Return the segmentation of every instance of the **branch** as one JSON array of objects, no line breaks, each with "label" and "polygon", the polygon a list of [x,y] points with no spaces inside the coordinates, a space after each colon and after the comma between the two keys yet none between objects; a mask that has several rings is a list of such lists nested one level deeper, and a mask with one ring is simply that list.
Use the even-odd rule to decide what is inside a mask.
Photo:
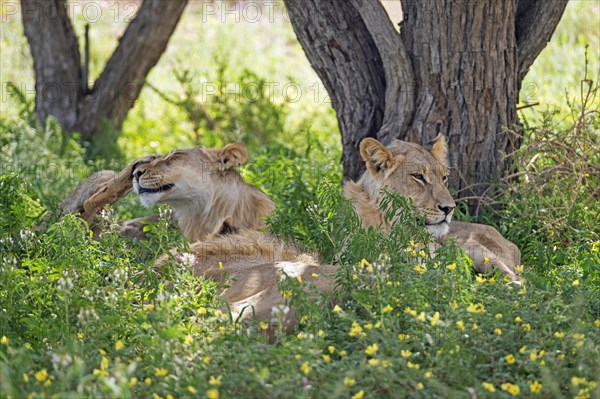
[{"label": "branch", "polygon": [[386,85],[385,107],[383,124],[377,136],[380,141],[388,143],[398,136],[399,131],[406,129],[412,117],[415,102],[414,95],[414,78],[412,63],[404,45],[381,3],[377,2],[365,2],[361,0],[350,0],[360,14],[376,45],[381,56],[385,73]]},{"label": "branch", "polygon": [[390,140],[402,124],[407,124],[412,112],[414,90],[409,85],[412,79],[412,70],[399,36],[381,3],[377,1],[345,0],[284,0],[294,30],[311,64],[321,79],[330,96],[337,114],[344,150],[344,172],[346,177],[358,178],[363,167],[362,162],[347,155],[358,153],[358,145],[364,137],[379,137],[380,131],[384,126],[383,137]]},{"label": "branch", "polygon": [[551,38],[554,31],[560,20],[568,1],[569,0],[518,0],[517,12],[515,24],[515,31],[517,43],[518,67],[518,80],[520,83],[539,54],[544,49]]},{"label": "branch", "polygon": [[[97,80],[92,90],[98,101],[94,101],[92,105],[105,112],[100,112],[99,116],[107,118],[115,127],[119,129],[127,113],[137,98],[142,88],[146,76],[159,59],[166,48],[170,37],[178,23],[188,0],[144,0],[135,18],[128,26],[118,46],[107,63],[105,68]],[[127,106],[111,106],[115,102],[125,102]]]}]

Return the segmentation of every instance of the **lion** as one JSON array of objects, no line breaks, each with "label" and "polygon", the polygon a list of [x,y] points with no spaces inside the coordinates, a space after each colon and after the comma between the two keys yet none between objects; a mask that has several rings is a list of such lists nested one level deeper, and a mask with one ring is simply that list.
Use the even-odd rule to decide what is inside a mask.
[{"label": "lion", "polygon": [[181,150],[175,150],[164,156],[157,156],[150,160],[136,163],[132,173],[134,193],[138,194],[142,204],[149,208],[156,204],[167,204],[172,209],[180,229],[184,236],[192,241],[201,240],[216,233],[233,232],[244,229],[258,229],[264,226],[263,219],[275,209],[274,203],[265,193],[255,186],[245,182],[235,167],[246,163],[248,155],[246,147],[242,143],[226,144],[223,148],[196,148]]},{"label": "lion", "polygon": [[[219,148],[198,148],[173,151],[166,155],[136,163],[132,170],[133,191],[139,195],[141,203],[148,208],[156,204],[168,204],[173,211],[181,232],[194,243],[190,247],[190,254],[183,255],[172,253],[178,261],[191,267],[195,275],[230,284],[219,294],[229,305],[233,318],[265,320],[273,322],[283,322],[286,330],[295,324],[294,312],[287,311],[281,321],[272,312],[274,307],[287,304],[278,289],[278,281],[286,276],[314,284],[320,292],[329,293],[333,291],[333,281],[330,277],[336,271],[334,266],[321,264],[316,255],[305,252],[297,245],[283,241],[268,233],[257,230],[265,226],[263,221],[275,208],[273,201],[262,191],[255,186],[245,182],[235,167],[246,163],[248,154],[245,145],[238,143]],[[166,263],[168,256],[164,256],[157,261],[158,268]]]},{"label": "lion", "polygon": [[386,221],[381,206],[381,193],[384,188],[411,199],[417,211],[425,216],[425,227],[440,244],[455,239],[464,249],[473,262],[475,271],[487,275],[495,269],[515,283],[520,280],[515,271],[516,266],[520,264],[520,252],[517,246],[503,237],[497,230],[490,226],[479,224],[452,221],[452,215],[456,205],[448,190],[447,144],[444,136],[438,135],[430,151],[417,144],[396,140],[387,147],[375,139],[366,137],[360,144],[360,154],[366,165],[366,170],[357,182],[349,181],[344,184],[344,196],[350,200],[364,227],[374,227],[389,232],[392,222]]}]

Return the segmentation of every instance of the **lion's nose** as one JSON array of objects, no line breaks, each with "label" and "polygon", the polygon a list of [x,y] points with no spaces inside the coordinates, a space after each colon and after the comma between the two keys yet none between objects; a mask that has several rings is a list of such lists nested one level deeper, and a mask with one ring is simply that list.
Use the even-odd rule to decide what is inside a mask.
[{"label": "lion's nose", "polygon": [[438,208],[446,215],[450,214],[453,211],[454,207],[452,206],[444,206],[438,205]]}]

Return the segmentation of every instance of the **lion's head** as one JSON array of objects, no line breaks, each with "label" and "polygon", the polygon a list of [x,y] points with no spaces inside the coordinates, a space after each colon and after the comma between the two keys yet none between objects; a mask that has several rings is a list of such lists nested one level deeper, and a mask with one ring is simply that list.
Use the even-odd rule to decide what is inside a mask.
[{"label": "lion's head", "polygon": [[[213,233],[217,233],[223,228],[234,230],[248,228],[257,228],[262,226],[262,219],[274,209],[274,205],[268,196],[255,186],[245,183],[235,167],[245,163],[248,155],[246,147],[241,143],[227,145],[222,148],[197,148],[172,151],[166,155],[147,158],[135,165],[133,172],[133,187],[144,206],[150,207],[156,204],[167,204],[172,208],[181,230],[185,236],[192,240],[200,240]],[[222,224],[227,219],[226,226]]]},{"label": "lion's head", "polygon": [[360,144],[360,155],[365,162],[367,169],[359,181],[346,183],[344,193],[352,203],[365,226],[371,226],[389,229],[385,224],[382,211],[379,206],[381,198],[381,191],[384,187],[391,191],[412,199],[415,206],[426,218],[426,229],[437,238],[444,236],[448,231],[448,225],[452,216],[455,204],[447,188],[448,174],[446,163],[447,155],[447,145],[444,137],[439,135],[430,151],[414,143],[396,140],[387,147],[373,138],[366,138]]}]

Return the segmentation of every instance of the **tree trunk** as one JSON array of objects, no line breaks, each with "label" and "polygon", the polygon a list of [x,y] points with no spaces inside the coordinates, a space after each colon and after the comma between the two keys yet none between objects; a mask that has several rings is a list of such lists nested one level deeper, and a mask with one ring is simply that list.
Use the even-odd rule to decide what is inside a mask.
[{"label": "tree trunk", "polygon": [[106,120],[115,130],[119,130],[129,110],[137,99],[147,75],[163,53],[188,1],[184,0],[144,0],[135,18],[129,25],[104,70],[90,89],[84,79],[88,73],[81,64],[78,42],[66,11],[65,0],[21,0],[24,29],[29,43],[34,64],[36,83],[36,115],[42,124],[48,116],[56,117],[64,130],[80,132],[83,140],[90,140],[97,133],[100,121]]},{"label": "tree trunk", "polygon": [[488,183],[500,177],[509,165],[504,155],[513,152],[521,144],[520,134],[507,131],[519,125],[516,109],[520,84],[528,68],[549,40],[564,10],[567,0],[502,0],[477,2],[444,0],[429,1],[409,0],[402,2],[403,16],[400,33],[395,30],[380,2],[371,0],[285,0],[294,30],[309,60],[328,90],[337,114],[344,150],[344,178],[357,179],[363,171],[357,146],[364,137],[375,137],[386,144],[397,138],[428,145],[439,132],[449,138],[450,164],[456,171],[450,183],[463,196],[482,193]]}]

